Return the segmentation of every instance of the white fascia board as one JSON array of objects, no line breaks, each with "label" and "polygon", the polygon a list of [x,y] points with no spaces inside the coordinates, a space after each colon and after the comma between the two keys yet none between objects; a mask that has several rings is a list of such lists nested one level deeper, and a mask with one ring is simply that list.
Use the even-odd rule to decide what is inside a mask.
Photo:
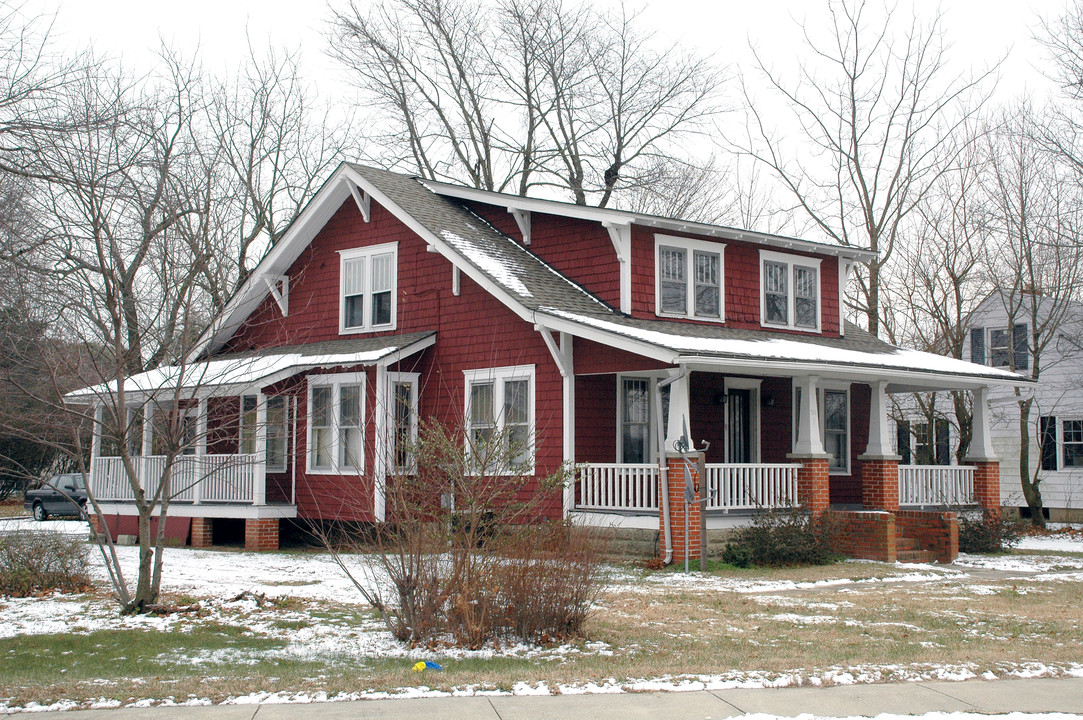
[{"label": "white fascia board", "polygon": [[598,222],[631,223],[673,231],[694,233],[819,254],[851,258],[858,261],[866,262],[875,258],[877,253],[862,249],[828,244],[710,224],[684,221],[634,213],[627,211],[576,205],[559,201],[517,196],[465,187],[433,180],[423,180],[424,184],[438,194],[482,203]]},{"label": "white fascia board", "polygon": [[207,350],[218,350],[215,346],[228,339],[269,293],[264,276],[284,275],[296,259],[351,194],[348,184],[343,181],[348,166],[343,163],[293,222],[282,237],[263,258],[220,313],[200,337],[196,344],[186,357],[186,362],[192,362]]},{"label": "white fascia board", "polygon": [[484,289],[499,300],[522,319],[532,323],[532,311],[522,304],[507,290],[491,280],[445,241],[432,232],[418,221],[406,210],[393,201],[348,165],[345,169],[346,176],[365,191],[383,207],[394,215],[422,239]]},{"label": "white fascia board", "polygon": [[535,322],[553,331],[561,332],[656,360],[666,364],[677,364],[680,355],[675,351],[649,343],[644,342],[616,333],[611,333],[555,315],[550,314],[541,309],[535,313]]}]

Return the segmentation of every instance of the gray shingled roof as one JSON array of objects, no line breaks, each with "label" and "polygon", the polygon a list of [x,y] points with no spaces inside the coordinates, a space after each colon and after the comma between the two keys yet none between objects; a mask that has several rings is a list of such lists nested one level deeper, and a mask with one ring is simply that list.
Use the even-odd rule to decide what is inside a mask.
[{"label": "gray shingled roof", "polygon": [[515,299],[528,309],[557,307],[576,312],[604,312],[612,310],[611,306],[599,299],[559,272],[513,238],[503,233],[458,201],[435,194],[413,177],[359,165],[350,166],[438,238],[449,245],[467,261],[492,281],[509,292]]},{"label": "gray shingled roof", "polygon": [[285,346],[267,347],[254,350],[219,354],[205,359],[210,360],[228,360],[291,354],[298,354],[302,356],[331,355],[341,355],[374,352],[388,348],[404,348],[436,334],[435,330],[377,337],[359,337],[337,340]]}]

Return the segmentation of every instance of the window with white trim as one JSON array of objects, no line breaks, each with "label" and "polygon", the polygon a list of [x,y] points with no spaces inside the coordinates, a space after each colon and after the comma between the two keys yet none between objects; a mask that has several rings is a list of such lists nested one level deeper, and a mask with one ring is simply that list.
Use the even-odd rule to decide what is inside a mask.
[{"label": "window with white trim", "polygon": [[720,321],[724,321],[724,244],[664,235],[655,235],[656,297],[656,315]]},{"label": "window with white trim", "polygon": [[1066,419],[1061,421],[1062,436],[1062,466],[1066,468],[1083,466],[1083,420],[1075,419]]},{"label": "window with white trim", "polygon": [[[845,475],[850,473],[850,396],[848,388],[819,388],[817,392],[819,422],[822,442],[825,452],[829,457],[829,473]],[[792,442],[796,443],[799,432],[802,396],[801,387],[795,386],[794,393],[792,427]]]},{"label": "window with white trim", "polygon": [[479,471],[491,473],[504,471],[527,472],[533,467],[534,443],[534,365],[526,365],[464,371],[466,435],[470,452]]},{"label": "window with white trim", "polygon": [[396,323],[397,243],[388,243],[376,246],[340,251],[340,333],[393,329]]},{"label": "window with white trim", "polygon": [[651,394],[652,380],[648,377],[640,377],[620,376],[621,390],[619,401],[620,425],[620,452],[619,463],[647,463],[651,461],[650,427],[651,423]]},{"label": "window with white trim", "polygon": [[307,418],[309,443],[307,457],[307,471],[330,473],[359,472],[364,469],[364,436],[365,376],[363,372],[328,375],[313,375],[309,377],[308,408]]},{"label": "window with white trim", "polygon": [[761,302],[761,322],[764,326],[816,331],[820,331],[820,260],[762,250],[760,254]]},{"label": "window with white trim", "polygon": [[414,452],[417,443],[418,425],[418,393],[419,373],[388,373],[388,393],[387,406],[390,437],[390,467],[400,473],[414,471],[416,463]]}]

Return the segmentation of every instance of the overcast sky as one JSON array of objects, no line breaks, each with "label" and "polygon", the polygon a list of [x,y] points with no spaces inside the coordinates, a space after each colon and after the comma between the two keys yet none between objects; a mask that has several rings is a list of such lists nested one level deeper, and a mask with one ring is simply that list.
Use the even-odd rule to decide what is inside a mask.
[{"label": "overcast sky", "polygon": [[[322,92],[342,92],[329,80],[342,74],[323,54],[325,23],[330,14],[327,4],[282,0],[187,0],[181,4],[143,0],[31,0],[25,4],[26,12],[57,13],[55,32],[63,48],[82,48],[92,43],[99,53],[122,58],[132,66],[148,68],[160,36],[185,53],[199,48],[207,70],[220,71],[233,66],[245,55],[245,28],[259,48],[268,42],[302,49],[306,74],[318,81]],[[735,70],[749,67],[749,42],[755,44],[763,57],[782,70],[796,62],[801,45],[799,22],[814,31],[825,27],[827,2],[792,0],[650,0],[641,3],[647,23],[672,42],[690,43],[716,55],[719,60]],[[1000,92],[1009,97],[1025,91],[1043,93],[1049,86],[1041,76],[1042,50],[1033,39],[1040,17],[1057,17],[1065,8],[1065,0],[946,0],[942,3],[919,0],[897,0],[896,22],[908,24],[912,12],[925,19],[940,9],[945,15],[944,27],[952,47],[952,60],[960,69],[986,66],[1004,58]],[[355,0],[361,8],[367,1]]]}]

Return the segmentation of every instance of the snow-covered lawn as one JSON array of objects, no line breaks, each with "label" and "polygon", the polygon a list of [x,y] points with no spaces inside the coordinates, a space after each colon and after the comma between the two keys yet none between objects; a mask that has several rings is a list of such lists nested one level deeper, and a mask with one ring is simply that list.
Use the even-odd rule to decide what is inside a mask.
[{"label": "snow-covered lawn", "polygon": [[[470,651],[441,648],[406,648],[395,641],[330,557],[319,551],[248,553],[235,550],[166,549],[163,590],[176,601],[200,600],[202,612],[161,617],[119,616],[107,593],[104,566],[95,554],[93,573],[103,592],[85,595],[0,600],[0,653],[18,654],[21,640],[101,636],[102,631],[191,634],[238,626],[237,645],[218,649],[187,648],[185,663],[198,677],[139,679],[102,676],[61,687],[65,700],[58,701],[49,688],[0,690],[0,712],[31,708],[32,701],[59,707],[115,706],[119,704],[294,701],[494,693],[570,693],[744,688],[985,677],[1083,676],[1083,629],[1078,607],[1063,609],[1062,595],[1083,589],[1083,539],[1064,534],[1024,540],[1025,554],[962,557],[953,565],[886,565],[861,561],[801,570],[704,575],[611,568],[608,591],[595,612],[589,640],[542,648],[511,642]],[[0,520],[0,533],[19,529],[85,535],[85,525],[75,521]],[[381,584],[381,578],[363,555],[350,558],[366,582]],[[417,660],[443,662],[448,672],[413,674],[408,670]],[[138,548],[119,547],[125,572],[134,579]],[[303,669],[276,681],[279,665],[306,663]],[[885,662],[884,647],[897,647],[898,662]],[[833,643],[856,660],[840,664]],[[186,692],[164,694],[160,684],[170,682]],[[245,667],[260,675],[259,683],[247,682]],[[868,643],[868,658],[853,649]],[[265,596],[273,602],[258,603],[253,596]]]}]

